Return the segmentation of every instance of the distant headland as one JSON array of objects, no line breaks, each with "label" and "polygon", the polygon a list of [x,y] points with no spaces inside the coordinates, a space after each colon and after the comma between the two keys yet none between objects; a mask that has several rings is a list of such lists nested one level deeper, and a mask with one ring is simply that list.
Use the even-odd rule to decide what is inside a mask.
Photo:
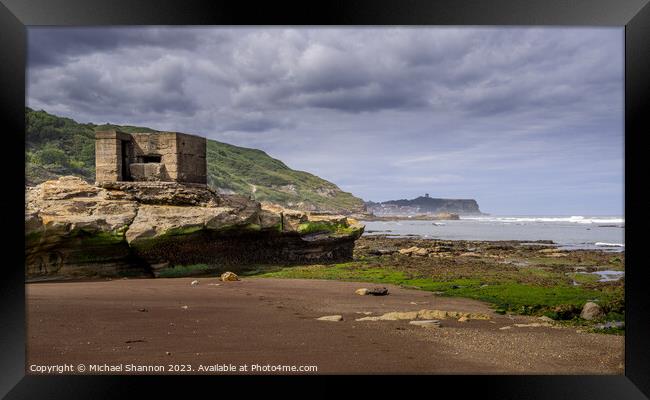
[{"label": "distant headland", "polygon": [[457,199],[431,198],[427,192],[424,196],[420,196],[414,199],[408,199],[392,200],[381,202],[375,202],[369,201],[365,203],[368,212],[378,216],[391,216],[425,214],[454,213],[461,215],[480,215],[485,214],[480,211],[477,201],[473,199]]}]

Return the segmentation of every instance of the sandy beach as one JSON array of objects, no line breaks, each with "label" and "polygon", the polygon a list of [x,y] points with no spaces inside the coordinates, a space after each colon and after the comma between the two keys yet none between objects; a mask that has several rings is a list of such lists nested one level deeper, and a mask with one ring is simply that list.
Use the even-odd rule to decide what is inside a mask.
[{"label": "sandy beach", "polygon": [[[485,303],[469,299],[442,297],[429,292],[384,285],[390,290],[389,296],[358,296],[355,289],[377,285],[324,280],[245,278],[238,282],[221,282],[215,277],[206,278],[136,279],[84,282],[33,283],[27,285],[27,374],[35,374],[34,367],[55,364],[122,366],[122,371],[83,371],[90,374],[141,373],[123,370],[125,365],[162,365],[165,374],[200,373],[261,373],[248,371],[242,372],[198,371],[199,366],[236,365],[262,365],[317,366],[317,372],[295,372],[327,374],[351,373],[570,374],[623,374],[624,337],[582,332],[572,327],[544,326],[537,317],[495,314]],[[454,319],[442,319],[440,328],[425,328],[402,321],[355,321],[360,318],[398,311],[415,311],[424,309],[485,313],[491,319],[459,322]],[[327,315],[341,315],[344,320],[336,322],[316,320]],[[174,371],[170,365],[185,365],[185,371]],[[194,279],[200,280],[197,286],[190,285]]]}]

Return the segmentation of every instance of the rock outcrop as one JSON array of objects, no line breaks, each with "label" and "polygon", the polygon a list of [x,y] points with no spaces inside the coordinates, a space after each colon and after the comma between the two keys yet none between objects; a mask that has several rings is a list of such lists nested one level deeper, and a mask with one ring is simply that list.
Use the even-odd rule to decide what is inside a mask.
[{"label": "rock outcrop", "polygon": [[267,206],[240,196],[218,194],[204,185],[167,182],[115,182],[91,185],[76,177],[62,177],[26,189],[26,273],[28,279],[104,276],[147,275],[158,269],[201,263],[218,266],[258,263],[273,263],[320,262],[351,258],[355,240],[363,233],[363,226],[356,221],[342,216],[313,216],[308,213]]}]

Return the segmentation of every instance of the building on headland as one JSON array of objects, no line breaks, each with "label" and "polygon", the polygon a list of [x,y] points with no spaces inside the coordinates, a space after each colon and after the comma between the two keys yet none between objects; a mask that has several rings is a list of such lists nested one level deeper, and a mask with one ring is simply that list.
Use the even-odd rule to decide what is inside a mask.
[{"label": "building on headland", "polygon": [[114,130],[96,132],[95,138],[96,162],[96,182],[149,181],[207,184],[206,148],[207,142],[205,138],[198,136],[176,132],[136,133],[126,133]]}]

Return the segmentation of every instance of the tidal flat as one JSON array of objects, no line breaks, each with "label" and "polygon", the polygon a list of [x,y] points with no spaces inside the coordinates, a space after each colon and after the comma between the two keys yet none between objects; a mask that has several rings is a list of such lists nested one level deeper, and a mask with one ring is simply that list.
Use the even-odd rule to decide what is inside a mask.
[{"label": "tidal flat", "polygon": [[[244,272],[246,276],[276,278],[325,279],[392,284],[431,292],[440,296],[463,297],[488,302],[497,313],[539,316],[545,316],[566,325],[574,325],[593,332],[624,334],[624,325],[602,327],[604,322],[611,321],[623,321],[625,312],[624,295],[624,251],[615,253],[599,250],[563,250],[548,241],[458,241],[424,239],[416,237],[392,238],[382,235],[363,236],[356,242],[353,260],[345,263],[312,265],[260,266]],[[602,308],[603,316],[592,320],[585,320],[579,316],[586,302],[594,302]]]}]

